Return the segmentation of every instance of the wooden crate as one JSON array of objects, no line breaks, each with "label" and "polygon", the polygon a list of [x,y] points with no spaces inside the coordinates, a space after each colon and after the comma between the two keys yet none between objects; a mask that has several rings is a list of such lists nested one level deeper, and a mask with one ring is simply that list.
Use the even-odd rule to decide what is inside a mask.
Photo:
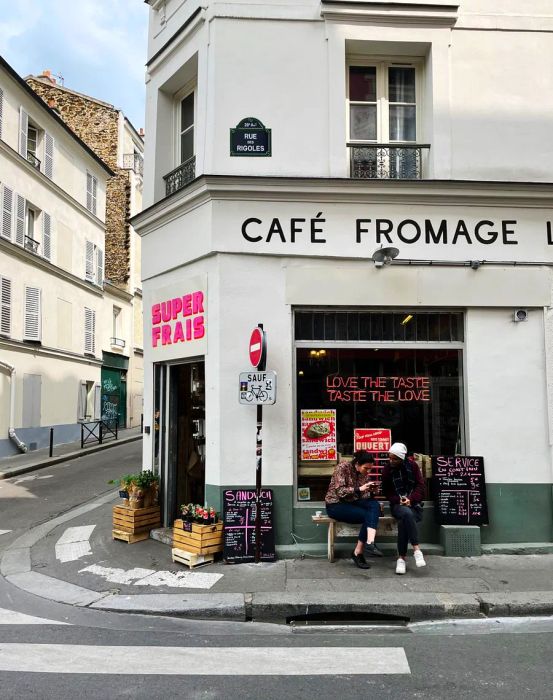
[{"label": "wooden crate", "polygon": [[175,548],[194,554],[205,555],[218,553],[223,551],[223,522],[209,525],[202,525],[194,523],[190,524],[190,531],[183,529],[185,525],[181,519],[174,522],[173,535],[173,544]]},{"label": "wooden crate", "polygon": [[152,529],[160,526],[160,506],[155,506],[138,509],[132,509],[122,506],[113,506],[113,531],[124,532],[135,535],[139,533],[147,533]]},{"label": "wooden crate", "polygon": [[121,540],[131,544],[140,541],[145,540],[149,538],[149,531],[142,532],[135,534],[127,532],[113,529],[112,532],[112,538],[117,540]]},{"label": "wooden crate", "polygon": [[187,565],[190,569],[200,566],[206,565],[214,562],[215,554],[208,554],[202,555],[189,552],[176,548],[172,548],[172,558],[173,562],[181,563]]}]

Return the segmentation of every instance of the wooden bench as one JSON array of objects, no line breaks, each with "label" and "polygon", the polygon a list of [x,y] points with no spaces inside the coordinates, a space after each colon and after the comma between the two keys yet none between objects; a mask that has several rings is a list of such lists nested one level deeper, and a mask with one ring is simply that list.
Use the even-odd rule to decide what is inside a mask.
[{"label": "wooden bench", "polygon": [[[312,521],[318,525],[323,524],[328,525],[328,533],[327,537],[328,549],[328,558],[329,562],[333,562],[335,557],[335,537],[357,537],[359,532],[360,525],[354,525],[341,522],[335,520],[326,515],[317,516],[313,514]],[[397,536],[397,520],[391,516],[380,516],[377,532],[377,536]]]}]

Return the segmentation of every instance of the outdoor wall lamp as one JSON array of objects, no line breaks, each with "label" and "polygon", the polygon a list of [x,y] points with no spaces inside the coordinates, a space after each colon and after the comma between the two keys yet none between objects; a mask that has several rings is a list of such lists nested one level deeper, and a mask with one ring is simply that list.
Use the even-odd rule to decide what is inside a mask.
[{"label": "outdoor wall lamp", "polygon": [[379,268],[392,263],[393,259],[399,255],[399,249],[391,246],[387,247],[382,247],[382,246],[373,253],[372,257],[375,267]]}]

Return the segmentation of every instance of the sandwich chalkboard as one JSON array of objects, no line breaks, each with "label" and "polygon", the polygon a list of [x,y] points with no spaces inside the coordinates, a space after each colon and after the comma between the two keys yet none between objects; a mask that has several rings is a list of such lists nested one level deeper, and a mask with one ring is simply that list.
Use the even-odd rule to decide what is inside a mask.
[{"label": "sandwich chalkboard", "polygon": [[448,525],[483,525],[488,524],[488,518],[483,457],[465,456],[432,456],[432,482],[435,507],[435,513],[438,523]]},{"label": "sandwich chalkboard", "polygon": [[[242,563],[255,561],[256,535],[255,529],[256,511],[256,493],[254,489],[225,490],[223,497],[224,544],[223,557],[227,563]],[[261,561],[275,561],[276,557],[275,552],[273,522],[273,492],[269,489],[262,489],[261,494]]]}]

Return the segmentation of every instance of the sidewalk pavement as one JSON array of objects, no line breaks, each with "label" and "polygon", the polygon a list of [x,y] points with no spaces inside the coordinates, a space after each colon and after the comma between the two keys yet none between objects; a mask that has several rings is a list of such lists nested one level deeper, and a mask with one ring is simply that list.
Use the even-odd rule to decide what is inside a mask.
[{"label": "sidewalk pavement", "polygon": [[44,448],[0,459],[0,480],[6,479],[39,469],[49,467],[56,464],[89,455],[99,451],[137,440],[142,438],[140,427],[119,430],[117,440],[110,437],[101,445],[97,443],[92,443],[82,448],[80,441],[54,445],[53,450],[53,456],[49,458],[49,448]]},{"label": "sidewalk pavement", "polygon": [[112,538],[111,508],[118,500],[115,493],[110,492],[97,500],[79,507],[29,531],[10,544],[0,562],[0,572],[10,583],[38,596],[59,602],[105,611],[282,623],[315,616],[329,622],[389,620],[397,624],[422,620],[553,614],[553,554],[531,555],[488,555],[472,558],[456,558],[428,555],[426,568],[417,569],[411,556],[408,560],[407,576],[395,575],[395,556],[371,560],[372,567],[369,571],[358,570],[347,556],[331,564],[325,557],[301,556],[299,549],[295,557],[273,563],[227,565],[221,562],[193,569],[172,562],[170,545],[151,539],[130,545]]}]

